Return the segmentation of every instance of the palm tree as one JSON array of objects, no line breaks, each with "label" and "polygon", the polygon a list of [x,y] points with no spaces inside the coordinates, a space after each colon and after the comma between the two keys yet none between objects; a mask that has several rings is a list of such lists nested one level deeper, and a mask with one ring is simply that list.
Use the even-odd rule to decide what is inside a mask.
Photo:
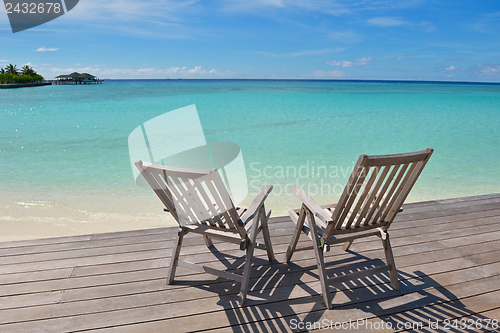
[{"label": "palm tree", "polygon": [[6,74],[6,73],[4,68],[0,68],[0,74]]},{"label": "palm tree", "polygon": [[14,65],[10,64],[6,66],[5,70],[7,74],[11,74],[18,75],[19,70],[16,65]]},{"label": "palm tree", "polygon": [[23,75],[33,76],[37,74],[33,69],[33,68],[28,65],[24,65],[21,71]]}]

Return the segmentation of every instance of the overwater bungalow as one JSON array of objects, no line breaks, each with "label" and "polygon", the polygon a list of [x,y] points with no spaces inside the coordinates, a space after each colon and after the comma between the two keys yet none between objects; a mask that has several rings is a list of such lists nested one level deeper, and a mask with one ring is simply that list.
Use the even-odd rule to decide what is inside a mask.
[{"label": "overwater bungalow", "polygon": [[52,84],[102,84],[103,80],[99,79],[95,76],[87,73],[83,73],[73,72],[73,73],[66,75],[60,75],[55,78],[56,80],[52,80]]}]

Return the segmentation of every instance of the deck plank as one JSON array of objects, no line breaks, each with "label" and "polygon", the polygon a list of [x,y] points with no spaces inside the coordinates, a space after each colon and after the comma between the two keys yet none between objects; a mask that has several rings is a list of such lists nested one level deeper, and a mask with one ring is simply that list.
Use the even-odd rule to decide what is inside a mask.
[{"label": "deck plank", "polygon": [[[271,218],[271,237],[278,262],[267,263],[265,250],[256,252],[250,283],[251,289],[247,303],[242,308],[236,303],[239,284],[202,273],[196,273],[180,267],[174,284],[166,286],[165,281],[176,228],[164,228],[0,243],[0,332],[156,332],[160,331],[179,332],[260,332],[264,331],[287,332],[302,331],[291,327],[292,321],[299,322],[363,320],[373,324],[382,321],[426,321],[460,318],[472,319],[500,317],[500,194],[486,195],[407,204],[391,228],[391,240],[401,283],[401,292],[390,289],[386,273],[335,286],[332,311],[323,306],[313,251],[296,252],[290,265],[281,263],[295,225],[286,217]],[[378,240],[368,238],[354,242],[349,252],[340,251],[340,246],[335,246],[326,254],[328,275],[345,274],[343,265],[350,264],[349,269],[360,269],[379,264],[384,255]],[[222,254],[208,252],[200,236],[188,234],[181,256],[217,268],[230,266],[232,270],[242,271],[242,253],[231,244],[215,242],[217,249],[229,255],[226,262],[221,263]],[[306,237],[302,237],[298,246],[309,243]],[[387,332],[402,331],[387,328]]]}]

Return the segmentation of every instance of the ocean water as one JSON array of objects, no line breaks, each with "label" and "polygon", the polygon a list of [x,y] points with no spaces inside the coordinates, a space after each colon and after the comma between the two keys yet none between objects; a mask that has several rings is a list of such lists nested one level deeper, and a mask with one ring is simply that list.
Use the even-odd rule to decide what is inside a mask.
[{"label": "ocean water", "polygon": [[498,167],[500,160],[500,85],[390,82],[209,80],[110,80],[101,85],[57,86],[0,90],[0,240],[32,238],[62,235],[156,227],[172,225],[172,219],[162,211],[161,204],[152,191],[135,186],[128,153],[127,138],[134,128],[159,115],[195,103],[207,142],[231,142],[240,146],[246,169],[249,194],[245,202],[264,184],[274,184],[274,191],[265,204],[278,216],[300,204],[288,190],[289,186],[300,185],[322,204],[337,199],[359,154],[387,154],[434,148],[435,152],[407,201],[419,201],[500,192],[500,178]]}]

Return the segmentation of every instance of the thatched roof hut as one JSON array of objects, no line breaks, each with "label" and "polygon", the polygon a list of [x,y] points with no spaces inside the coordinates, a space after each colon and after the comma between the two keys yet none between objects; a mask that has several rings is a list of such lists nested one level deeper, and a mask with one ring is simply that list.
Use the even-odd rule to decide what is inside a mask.
[{"label": "thatched roof hut", "polygon": [[56,77],[56,79],[61,80],[81,81],[95,81],[97,80],[96,76],[86,73],[82,73],[74,72],[73,73],[66,75],[60,75]]}]

